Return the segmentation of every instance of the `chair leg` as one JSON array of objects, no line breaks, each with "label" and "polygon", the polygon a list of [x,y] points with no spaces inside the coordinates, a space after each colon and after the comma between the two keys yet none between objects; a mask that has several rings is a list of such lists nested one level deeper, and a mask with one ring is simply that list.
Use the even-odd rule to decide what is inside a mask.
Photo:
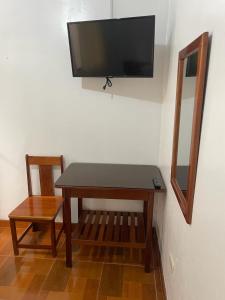
[{"label": "chair leg", "polygon": [[52,252],[52,256],[55,257],[57,256],[56,243],[56,239],[55,224],[55,220],[51,222],[51,242]]},{"label": "chair leg", "polygon": [[10,223],[11,233],[13,246],[14,254],[15,256],[19,255],[19,252],[17,244],[18,244],[17,241],[16,223],[15,222],[13,219],[10,219]]},{"label": "chair leg", "polygon": [[38,223],[32,223],[32,231],[35,232],[40,231],[40,227]]}]

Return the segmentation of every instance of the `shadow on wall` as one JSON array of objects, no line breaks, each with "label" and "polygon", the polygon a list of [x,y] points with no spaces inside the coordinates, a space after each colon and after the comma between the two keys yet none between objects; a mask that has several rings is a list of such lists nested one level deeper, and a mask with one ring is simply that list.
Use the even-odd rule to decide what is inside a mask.
[{"label": "shadow on wall", "polygon": [[102,88],[105,83],[105,78],[82,78],[82,88],[85,89],[97,91],[101,91],[104,93],[126,97],[149,101],[153,102],[157,102],[162,103],[162,87],[164,66],[165,56],[166,47],[161,45],[156,45],[155,48],[154,71],[154,78],[113,78],[112,80],[113,86],[110,88],[108,88],[104,91]]}]

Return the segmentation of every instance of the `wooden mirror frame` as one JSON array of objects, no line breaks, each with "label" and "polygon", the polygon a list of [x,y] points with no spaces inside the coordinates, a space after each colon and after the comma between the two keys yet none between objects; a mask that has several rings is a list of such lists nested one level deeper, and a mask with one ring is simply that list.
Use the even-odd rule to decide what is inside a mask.
[{"label": "wooden mirror frame", "polygon": [[[208,45],[209,35],[208,37],[208,32],[205,32],[185,48],[179,52],[178,69],[177,83],[175,116],[172,161],[171,174],[171,183],[184,216],[187,223],[191,225],[192,217],[193,203],[197,169],[199,147],[200,141],[201,127],[204,98],[207,59]],[[179,129],[180,125],[180,118],[182,94],[183,81],[184,63],[185,59],[196,51],[198,52],[197,70],[195,90],[194,108],[193,110],[192,129],[189,162],[186,198],[181,190],[176,178],[176,173],[178,150]]]}]

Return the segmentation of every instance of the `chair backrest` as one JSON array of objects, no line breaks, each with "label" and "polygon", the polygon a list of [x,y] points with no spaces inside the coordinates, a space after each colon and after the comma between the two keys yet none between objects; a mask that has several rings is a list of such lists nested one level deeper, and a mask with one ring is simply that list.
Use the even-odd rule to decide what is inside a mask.
[{"label": "chair backrest", "polygon": [[44,196],[55,196],[54,187],[53,166],[57,166],[61,168],[61,173],[63,173],[63,156],[54,157],[54,156],[50,157],[38,156],[32,156],[26,155],[25,159],[26,159],[27,180],[28,186],[28,192],[29,196],[33,196],[32,189],[31,174],[31,170],[30,166],[35,165],[39,167],[39,173],[40,187],[41,195]]}]

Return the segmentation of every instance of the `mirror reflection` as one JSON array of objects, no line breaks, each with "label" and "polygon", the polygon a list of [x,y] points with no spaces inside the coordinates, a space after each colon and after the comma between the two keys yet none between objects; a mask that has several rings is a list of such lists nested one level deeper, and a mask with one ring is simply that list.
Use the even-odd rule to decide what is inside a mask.
[{"label": "mirror reflection", "polygon": [[194,107],[195,97],[196,80],[197,72],[197,67],[198,53],[196,52],[189,56],[184,60],[184,64],[183,81],[180,111],[179,137],[178,140],[177,164],[176,169],[176,179],[179,185],[181,190],[185,197],[187,196],[188,178],[189,163],[191,142],[192,132],[192,124]]}]

